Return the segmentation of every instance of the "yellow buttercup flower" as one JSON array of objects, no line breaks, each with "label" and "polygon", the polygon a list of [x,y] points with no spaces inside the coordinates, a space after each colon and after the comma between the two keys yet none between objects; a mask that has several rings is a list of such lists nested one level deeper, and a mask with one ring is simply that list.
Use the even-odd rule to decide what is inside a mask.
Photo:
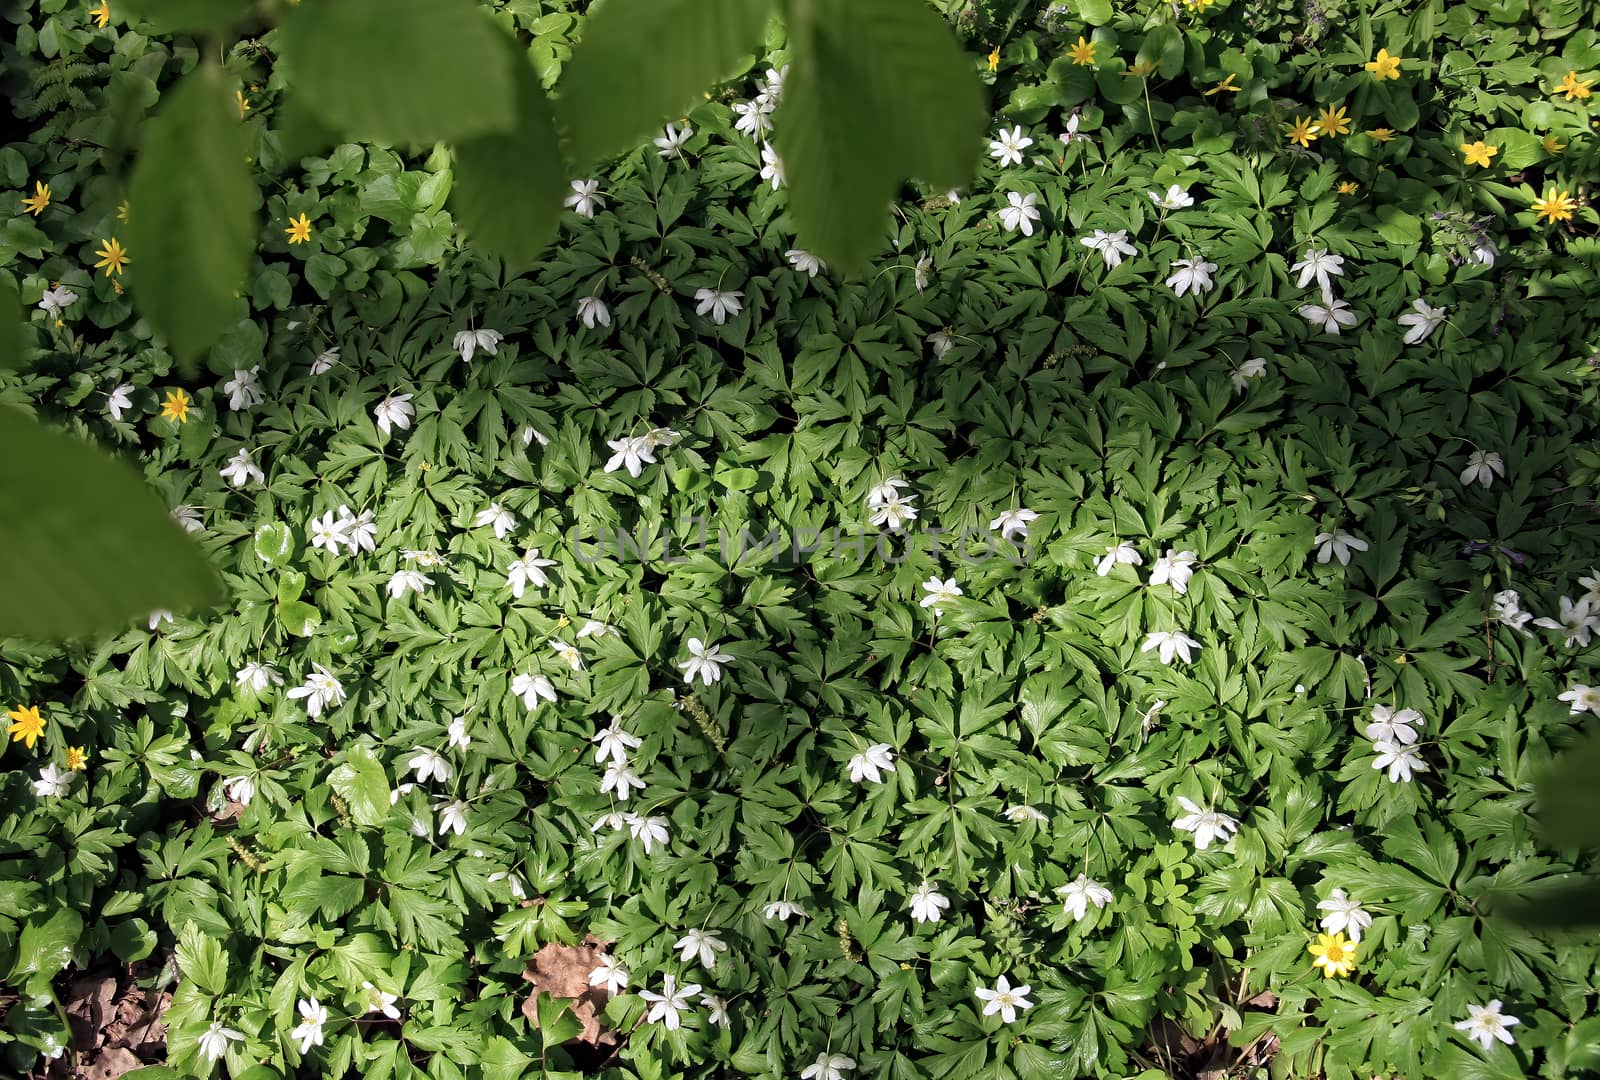
[{"label": "yellow buttercup flower", "polygon": [[1577,205],[1568,192],[1551,186],[1546,189],[1543,197],[1533,201],[1530,207],[1536,211],[1537,220],[1552,223],[1571,220]]},{"label": "yellow buttercup flower", "polygon": [[995,72],[998,67],[1000,59],[1000,50],[997,45],[987,57],[988,69],[991,72]]},{"label": "yellow buttercup flower", "polygon": [[1243,89],[1236,84],[1236,74],[1230,73],[1211,89],[1203,92],[1203,96],[1211,96],[1225,92],[1239,93]]},{"label": "yellow buttercup flower", "polygon": [[178,389],[168,392],[162,404],[160,416],[178,423],[186,423],[191,404],[190,399],[184,390]]},{"label": "yellow buttercup flower", "polygon": [[85,771],[88,763],[88,753],[84,747],[69,747],[67,751],[67,766],[70,771]]},{"label": "yellow buttercup flower", "polygon": [[102,258],[94,264],[94,268],[104,268],[106,276],[120,275],[127,264],[131,263],[131,258],[115,237],[102,241],[101,247],[95,252]]},{"label": "yellow buttercup flower", "polygon": [[18,705],[8,711],[7,716],[12,722],[6,730],[14,742],[23,742],[28,750],[33,750],[46,725],[38,707]]},{"label": "yellow buttercup flower", "polygon": [[1589,98],[1592,93],[1590,89],[1595,80],[1578,81],[1576,70],[1569,70],[1564,77],[1563,81],[1551,91],[1552,95],[1562,94],[1570,101]]},{"label": "yellow buttercup flower", "polygon": [[1325,978],[1348,977],[1354,972],[1357,957],[1358,945],[1345,939],[1343,932],[1333,935],[1319,934],[1317,942],[1308,946],[1308,951],[1315,957],[1313,966],[1322,969]]},{"label": "yellow buttercup flower", "polygon": [[1324,107],[1317,120],[1317,130],[1319,135],[1331,138],[1351,132],[1351,126],[1345,108],[1342,104]]},{"label": "yellow buttercup flower", "polygon": [[1359,189],[1359,184],[1353,181],[1341,181],[1337,187],[1337,193],[1341,195],[1352,195],[1357,193]]},{"label": "yellow buttercup flower", "polygon": [[1541,145],[1545,152],[1554,155],[1559,154],[1566,148],[1567,144],[1561,142],[1556,135],[1552,134],[1546,136],[1542,141]]},{"label": "yellow buttercup flower", "polygon": [[110,12],[108,0],[103,0],[98,7],[90,10],[89,14],[93,17],[96,25],[101,28],[108,26],[110,19]]},{"label": "yellow buttercup flower", "polygon": [[1139,61],[1129,66],[1121,74],[1126,77],[1146,77],[1155,72],[1157,66],[1154,61]]},{"label": "yellow buttercup flower", "polygon": [[1184,6],[1197,14],[1203,13],[1217,0],[1182,0]]},{"label": "yellow buttercup flower", "polygon": [[1298,144],[1303,147],[1308,147],[1311,142],[1318,138],[1320,133],[1316,123],[1311,117],[1296,117],[1293,124],[1285,125],[1288,141],[1292,144]]},{"label": "yellow buttercup flower", "polygon": [[26,197],[21,200],[22,205],[36,217],[51,204],[49,184],[36,181],[35,196]]},{"label": "yellow buttercup flower", "polygon": [[1400,56],[1390,54],[1386,48],[1380,48],[1374,60],[1364,64],[1365,70],[1373,74],[1375,80],[1380,82],[1386,79],[1398,80],[1400,76],[1400,66],[1404,58]]},{"label": "yellow buttercup flower", "polygon": [[1490,167],[1493,156],[1499,152],[1499,147],[1487,144],[1480,139],[1472,143],[1461,143],[1460,148],[1467,165],[1477,165],[1485,168]]},{"label": "yellow buttercup flower", "polygon": [[289,226],[284,230],[289,238],[288,243],[293,244],[308,242],[311,236],[311,224],[307,216],[303,213],[296,218],[292,216],[289,220]]},{"label": "yellow buttercup flower", "polygon": [[245,118],[251,107],[249,99],[245,93],[241,90],[236,90],[235,95],[236,103],[241,120]]},{"label": "yellow buttercup flower", "polygon": [[1395,138],[1395,133],[1392,129],[1382,127],[1374,129],[1369,129],[1366,133],[1367,136],[1380,143],[1387,143],[1391,141]]},{"label": "yellow buttercup flower", "polygon": [[1095,51],[1096,43],[1088,41],[1081,34],[1076,44],[1069,47],[1068,53],[1075,66],[1093,66],[1096,61]]},{"label": "yellow buttercup flower", "polygon": [[119,204],[116,215],[118,220],[127,223],[129,216],[129,205],[126,199]]}]

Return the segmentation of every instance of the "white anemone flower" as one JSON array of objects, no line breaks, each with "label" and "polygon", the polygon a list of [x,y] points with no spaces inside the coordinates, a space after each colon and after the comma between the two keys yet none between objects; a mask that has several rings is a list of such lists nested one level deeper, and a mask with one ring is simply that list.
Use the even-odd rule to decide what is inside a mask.
[{"label": "white anemone flower", "polygon": [[1428,338],[1445,319],[1449,310],[1443,307],[1433,308],[1422,297],[1413,301],[1413,311],[1402,315],[1397,320],[1400,325],[1408,328],[1403,340],[1407,345],[1416,344]]},{"label": "white anemone flower", "polygon": [[1226,814],[1200,806],[1182,795],[1176,799],[1187,814],[1174,820],[1174,828],[1193,833],[1196,850],[1204,850],[1217,840],[1225,842],[1240,829],[1240,821]]},{"label": "white anemone flower", "polygon": [[1125,229],[1113,232],[1097,229],[1088,237],[1079,238],[1082,245],[1100,253],[1107,268],[1114,268],[1121,264],[1124,256],[1133,256],[1137,254],[1137,248],[1128,241],[1128,233]]},{"label": "white anemone flower", "polygon": [[585,180],[571,180],[570,185],[572,193],[565,198],[563,205],[574,210],[577,214],[585,218],[592,219],[598,210],[604,209],[606,205],[604,198],[599,193],[599,182],[596,178]]},{"label": "white anemone flower", "polygon": [[1176,657],[1186,663],[1191,662],[1193,653],[1202,649],[1201,643],[1182,632],[1157,631],[1149,633],[1140,648],[1141,652],[1157,651],[1162,664],[1170,666]]},{"label": "white anemone flower", "polygon": [[1310,324],[1320,327],[1323,332],[1339,336],[1343,328],[1353,327],[1358,321],[1357,315],[1350,309],[1350,305],[1342,299],[1327,299],[1324,304],[1304,304],[1295,310]]},{"label": "white anemone flower", "polygon": [[1466,467],[1460,475],[1460,482],[1466,486],[1476,482],[1487,488],[1491,487],[1497,477],[1504,478],[1506,474],[1505,465],[1500,454],[1493,451],[1476,450],[1469,456]]},{"label": "white anemone flower", "polygon": [[1218,269],[1218,265],[1200,258],[1174,260],[1169,264],[1175,271],[1165,282],[1180,298],[1188,292],[1192,292],[1198,295],[1211,291],[1214,287],[1212,274]]},{"label": "white anemone flower", "polygon": [[883,784],[884,774],[893,775],[895,753],[893,747],[886,743],[875,743],[862,752],[858,753],[851,757],[848,763],[849,776],[852,782],[859,783]]},{"label": "white anemone flower", "polygon": [[723,673],[722,666],[734,662],[734,656],[721,650],[720,646],[713,642],[702,642],[700,638],[691,637],[685,644],[691,659],[677,663],[684,671],[684,682],[691,685],[698,676],[706,687],[721,680]]},{"label": "white anemone flower", "polygon": [[1034,231],[1034,223],[1040,221],[1041,216],[1037,207],[1038,197],[1035,193],[1008,192],[1006,196],[1008,205],[1000,209],[1000,218],[1002,226],[1009,232],[1021,231],[1024,236],[1032,236]]},{"label": "white anemone flower", "polygon": [[696,314],[703,316],[709,315],[717,326],[724,325],[728,318],[738,316],[742,310],[742,290],[725,290],[706,288],[698,288],[694,297],[697,301]]},{"label": "white anemone flower", "polygon": [[1009,131],[1003,128],[999,129],[995,138],[988,143],[990,156],[997,159],[1002,168],[1023,163],[1025,150],[1035,144],[1033,140],[1024,134],[1021,125],[1016,125]]},{"label": "white anemone flower", "polygon": [[504,339],[504,335],[492,329],[461,330],[453,336],[453,347],[460,355],[463,362],[470,363],[477,352],[481,351],[489,355],[496,355],[498,346]]}]

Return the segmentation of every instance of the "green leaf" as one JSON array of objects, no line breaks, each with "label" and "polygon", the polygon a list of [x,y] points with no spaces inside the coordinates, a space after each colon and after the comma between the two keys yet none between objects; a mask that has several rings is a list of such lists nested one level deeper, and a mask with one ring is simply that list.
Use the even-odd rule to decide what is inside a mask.
[{"label": "green leaf", "polygon": [[147,489],[139,473],[90,446],[13,411],[0,409],[0,476],[0,549],[6,556],[0,566],[0,635],[49,640],[75,638],[126,628],[127,623],[156,609],[189,610],[210,606],[224,599],[216,574],[206,558],[171,519],[162,501]]},{"label": "green leaf", "polygon": [[[135,270],[133,290],[141,311],[168,340],[179,359],[188,363],[214,342],[233,318],[236,294],[244,288],[255,240],[253,209],[258,197],[247,162],[248,142],[220,69],[207,63],[181,82],[149,125],[130,186],[129,249]],[[139,265],[149,265],[147,274],[136,273]]]},{"label": "green leaf", "polygon": [[1420,242],[1422,231],[1421,219],[1415,215],[1391,206],[1379,207],[1377,213],[1379,234],[1390,243],[1402,246],[1414,245]]},{"label": "green leaf", "polygon": [[479,1063],[483,1072],[484,1080],[522,1080],[534,1059],[523,1052],[505,1036],[493,1036],[486,1041],[479,1056]]},{"label": "green leaf", "polygon": [[59,908],[47,916],[33,915],[23,926],[17,946],[16,959],[8,980],[14,984],[36,980],[46,984],[71,961],[73,951],[83,932],[82,918],[69,908]]},{"label": "green leaf", "polygon": [[1525,896],[1501,898],[1490,894],[1496,901],[1494,908],[1525,928],[1539,930],[1593,931],[1600,928],[1600,877],[1573,875],[1559,880],[1540,884],[1528,890]]},{"label": "green leaf", "polygon": [[358,745],[347,752],[343,763],[333,770],[328,782],[349,807],[350,813],[358,824],[369,827],[380,825],[388,816],[390,809],[390,791],[387,774],[369,747]]},{"label": "green leaf", "polygon": [[1074,5],[1083,21],[1092,26],[1104,25],[1113,19],[1113,10],[1110,0],[1077,0]]},{"label": "green leaf", "polygon": [[288,632],[296,636],[309,637],[321,623],[322,617],[318,608],[307,602],[296,599],[281,603],[278,609],[279,620]]},{"label": "green leaf", "polygon": [[771,0],[610,0],[595,10],[561,80],[558,112],[579,168],[632,146],[655,127],[679,115],[714,82],[727,75],[741,56],[757,41],[770,13]]},{"label": "green leaf", "polygon": [[256,531],[253,538],[254,550],[261,561],[273,567],[281,567],[287,565],[294,553],[294,540],[292,531],[286,524],[273,522],[261,525]]},{"label": "green leaf", "polygon": [[150,23],[153,28],[164,33],[180,31],[224,31],[251,11],[253,4],[248,0],[123,0],[123,4],[135,15]]},{"label": "green leaf", "polygon": [[135,918],[120,923],[112,929],[108,939],[112,950],[123,962],[132,963],[152,954],[158,942],[157,936],[144,920]]},{"label": "green leaf", "polygon": [[13,283],[8,280],[0,280],[0,370],[15,370],[21,367],[22,333],[22,318],[19,295]]},{"label": "green leaf", "polygon": [[457,218],[477,243],[517,263],[531,263],[555,232],[566,182],[550,105],[530,60],[514,39],[502,34],[500,47],[509,54],[517,108],[517,127],[512,133],[483,135],[456,145],[452,204]]},{"label": "green leaf", "polygon": [[1600,736],[1590,740],[1559,757],[1536,779],[1535,787],[1540,816],[1547,838],[1559,847],[1587,847],[1600,843],[1600,787],[1593,779],[1600,771]]},{"label": "green leaf", "polygon": [[973,66],[936,12],[916,0],[787,0],[793,58],[778,121],[777,148],[787,164],[790,204],[802,245],[847,273],[861,268],[886,239],[887,204],[903,179],[914,176],[941,189],[960,186],[971,177],[987,115]]},{"label": "green leaf", "polygon": [[177,963],[182,976],[193,981],[201,990],[214,995],[225,993],[227,986],[229,958],[218,940],[191,922],[183,925],[175,951]]},{"label": "green leaf", "polygon": [[292,66],[293,84],[302,102],[330,126],[351,137],[394,143],[424,144],[512,130],[516,121],[511,73],[495,29],[471,0],[343,0],[299,5],[280,26],[282,53]]}]

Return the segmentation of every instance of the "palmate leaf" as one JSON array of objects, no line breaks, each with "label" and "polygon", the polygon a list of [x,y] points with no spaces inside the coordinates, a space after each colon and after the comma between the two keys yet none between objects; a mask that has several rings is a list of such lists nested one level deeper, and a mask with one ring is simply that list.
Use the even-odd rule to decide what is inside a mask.
[{"label": "palmate leaf", "polygon": [[776,147],[782,157],[800,244],[846,272],[862,267],[885,240],[886,205],[901,182],[912,176],[941,188],[960,186],[971,177],[986,119],[982,95],[971,66],[941,18],[921,0],[787,0],[793,58],[777,120]]}]

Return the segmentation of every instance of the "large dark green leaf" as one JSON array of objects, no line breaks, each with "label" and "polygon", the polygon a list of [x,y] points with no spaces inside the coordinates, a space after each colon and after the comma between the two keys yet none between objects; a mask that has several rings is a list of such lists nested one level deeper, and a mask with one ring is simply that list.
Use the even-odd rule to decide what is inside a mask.
[{"label": "large dark green leaf", "polygon": [[787,0],[793,59],[777,121],[776,146],[783,158],[800,244],[845,271],[859,269],[884,242],[888,203],[900,182],[911,176],[941,187],[957,187],[971,178],[986,120],[982,93],[969,59],[964,55],[941,18],[921,0]]},{"label": "large dark green leaf", "polygon": [[718,79],[726,76],[739,57],[757,41],[771,10],[770,0],[609,0],[602,6],[597,5],[559,85],[561,96],[557,109],[579,167],[628,148],[663,121],[676,116]]},{"label": "large dark green leaf", "polygon": [[258,198],[247,162],[248,142],[221,70],[206,64],[182,81],[150,124],[131,183],[128,234],[135,279],[135,297],[143,314],[166,336],[180,360],[191,361],[212,344],[234,317],[235,298],[245,283],[255,239],[253,208]]},{"label": "large dark green leaf", "polygon": [[0,370],[15,369],[21,365],[22,320],[19,296],[15,287],[9,280],[0,280]]},{"label": "large dark green leaf", "polygon": [[0,551],[0,635],[42,639],[67,639],[126,628],[129,621],[158,608],[185,610],[208,606],[223,599],[213,568],[135,471],[90,446],[10,410],[0,410]]},{"label": "large dark green leaf", "polygon": [[1600,737],[1591,739],[1557,757],[1535,781],[1540,820],[1549,840],[1559,847],[1591,847],[1600,845],[1600,786],[1594,779],[1600,772]]},{"label": "large dark green leaf", "polygon": [[119,0],[119,4],[151,24],[153,28],[163,32],[186,31],[218,31],[228,28],[250,12],[254,5],[248,0]]},{"label": "large dark green leaf", "polygon": [[475,242],[515,262],[530,263],[553,234],[559,217],[566,178],[549,102],[527,54],[513,38],[502,35],[502,48],[508,55],[516,97],[517,125],[512,133],[481,135],[456,145],[452,197],[455,214]]},{"label": "large dark green leaf", "polygon": [[292,70],[292,83],[302,103],[333,128],[349,136],[396,143],[424,144],[512,130],[515,120],[511,71],[504,50],[498,47],[497,31],[472,0],[324,0],[300,4],[281,26],[282,51]]}]

